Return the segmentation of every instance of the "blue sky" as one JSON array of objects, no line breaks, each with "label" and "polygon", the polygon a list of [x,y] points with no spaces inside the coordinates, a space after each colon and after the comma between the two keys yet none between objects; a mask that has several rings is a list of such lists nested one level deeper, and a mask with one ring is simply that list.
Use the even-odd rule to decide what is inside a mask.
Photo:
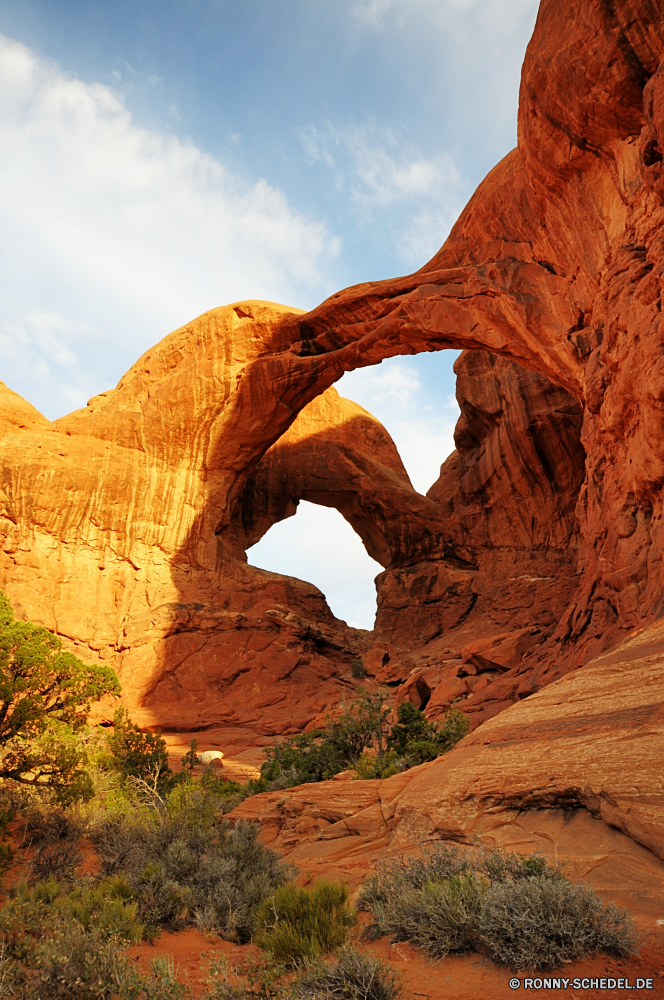
[{"label": "blue sky", "polygon": [[[140,353],[171,330],[213,306],[247,297],[271,299],[307,309],[346,284],[412,272],[434,254],[478,181],[515,143],[519,71],[536,13],[536,0],[40,0],[0,0],[0,377],[52,418],[84,404],[89,397],[115,384]],[[375,413],[392,433],[417,489],[428,489],[451,446],[454,421],[452,354],[399,359],[343,377],[337,388]],[[354,624],[369,626],[375,605],[372,578],[378,570],[337,513],[303,506],[295,518],[276,526],[249,554],[255,564],[307,578],[322,588],[336,613]]]}]

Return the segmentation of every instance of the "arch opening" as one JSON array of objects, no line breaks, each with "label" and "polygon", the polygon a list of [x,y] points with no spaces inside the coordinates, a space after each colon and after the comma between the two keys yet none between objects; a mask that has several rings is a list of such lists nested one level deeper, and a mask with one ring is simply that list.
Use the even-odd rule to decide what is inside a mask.
[{"label": "arch opening", "polygon": [[404,553],[395,550],[395,536],[400,533],[397,505],[401,502],[408,510],[414,489],[422,497],[439,478],[441,466],[454,449],[454,429],[460,412],[455,395],[454,362],[459,352],[449,350],[403,358],[393,357],[373,366],[348,373],[305,410],[294,426],[269,450],[258,473],[252,477],[243,502],[248,564],[313,584],[324,594],[332,613],[352,627],[373,630],[377,613],[375,577],[390,565],[403,561]]},{"label": "arch opening", "polygon": [[248,550],[248,561],[253,566],[304,580],[315,585],[325,595],[328,605],[335,616],[355,628],[373,630],[376,613],[376,595],[374,579],[384,568],[368,555],[362,541],[350,525],[336,509],[301,500],[296,514],[274,524],[257,544]]}]

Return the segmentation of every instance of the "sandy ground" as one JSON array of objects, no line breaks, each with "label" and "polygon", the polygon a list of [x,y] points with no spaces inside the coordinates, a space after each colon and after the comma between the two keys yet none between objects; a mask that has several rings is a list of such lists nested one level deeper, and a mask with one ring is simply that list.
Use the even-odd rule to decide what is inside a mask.
[{"label": "sandy ground", "polygon": [[[573,962],[557,973],[531,975],[527,978],[557,978],[563,976],[571,981],[566,989],[525,989],[523,981],[527,974],[518,973],[522,985],[516,990],[510,988],[509,981],[514,974],[483,957],[474,954],[450,957],[442,962],[429,963],[417,950],[406,944],[391,944],[385,939],[363,946],[398,969],[404,985],[405,1000],[505,1000],[523,995],[567,998],[571,1000],[611,997],[640,997],[664,998],[664,945],[647,941],[641,954],[630,959],[614,960],[603,956]],[[240,946],[216,939],[208,942],[197,930],[186,930],[175,934],[164,932],[154,945],[139,945],[128,953],[146,969],[155,957],[172,956],[181,980],[189,985],[196,997],[204,996],[206,972],[211,956],[224,955],[231,969],[252,956],[256,958],[261,954],[250,945]],[[576,978],[600,981],[604,978],[627,979],[634,985],[638,977],[654,980],[652,988],[635,990],[600,988],[574,988],[572,982]]]}]

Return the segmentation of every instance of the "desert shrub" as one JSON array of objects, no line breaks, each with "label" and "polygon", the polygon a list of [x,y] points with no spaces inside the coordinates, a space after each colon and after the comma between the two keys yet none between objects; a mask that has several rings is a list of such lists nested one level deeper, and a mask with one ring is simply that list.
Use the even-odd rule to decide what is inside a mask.
[{"label": "desert shrub", "polygon": [[110,753],[112,766],[125,778],[133,778],[145,781],[156,776],[157,782],[161,779],[161,786],[172,773],[168,763],[168,756],[165,742],[161,736],[144,731],[131,722],[126,709],[120,708],[115,712],[113,728],[107,736],[107,743]]},{"label": "desert shrub", "polygon": [[11,868],[14,857],[14,853],[9,840],[9,825],[14,816],[14,809],[9,797],[4,793],[4,789],[0,791],[0,885],[5,874]]},{"label": "desert shrub", "polygon": [[370,954],[349,947],[340,950],[333,961],[327,963],[320,961],[312,963],[307,967],[293,988],[293,996],[299,1000],[360,1000],[400,1000],[404,995],[397,971]]},{"label": "desert shrub", "polygon": [[270,784],[285,774],[292,775],[292,784],[321,781],[354,766],[368,747],[375,745],[378,753],[385,753],[386,718],[390,710],[384,707],[384,696],[380,693],[370,694],[362,690],[357,699],[344,708],[340,716],[328,722],[327,727],[292,737],[278,745],[264,749],[265,762],[261,769],[261,777]]},{"label": "desert shrub", "polygon": [[344,770],[355,769],[360,778],[383,778],[428,760],[432,760],[451,749],[469,730],[469,720],[457,709],[450,709],[441,727],[430,723],[421,712],[408,702],[399,706],[397,723],[390,729],[387,722],[389,711],[383,694],[360,691],[359,697],[342,711],[339,717],[328,722],[326,727],[292,737],[264,750],[265,762],[261,769],[261,781],[247,788],[248,794],[328,779]]},{"label": "desert shrub", "polygon": [[432,958],[439,959],[447,956],[450,952],[465,951],[472,947],[475,937],[475,929],[483,904],[488,885],[487,879],[470,871],[463,874],[426,882],[419,890],[404,891],[384,913],[384,929],[397,941],[410,941]]},{"label": "desert shrub", "polygon": [[54,880],[40,883],[31,888],[21,883],[0,909],[0,936],[3,942],[0,964],[0,996],[20,1000],[106,1000],[184,1000],[191,992],[177,980],[172,960],[155,959],[148,975],[142,977],[122,953],[126,947],[141,940],[145,929],[137,916],[137,900],[127,881],[119,878],[108,878],[99,883],[73,886],[66,889]]},{"label": "desert shrub", "polygon": [[66,888],[54,879],[40,882],[31,887],[21,882],[10,898],[0,910],[0,925],[4,934],[10,937],[21,925],[20,921],[25,918],[26,926],[38,926],[43,908],[47,908],[50,914],[61,917],[65,920],[75,919],[86,932],[97,932],[108,937],[114,937],[126,943],[136,943],[143,939],[145,927],[138,919],[136,897],[126,880],[119,878],[107,878],[96,884],[80,885]]},{"label": "desert shrub", "polygon": [[275,960],[288,966],[294,966],[309,958],[314,958],[340,947],[345,942],[349,929],[356,921],[355,912],[348,904],[348,891],[346,885],[321,880],[311,889],[302,888],[294,884],[284,885],[261,904],[257,916],[258,933],[256,943],[271,954]]},{"label": "desert shrub", "polygon": [[[132,923],[132,909],[122,915],[123,929],[118,933],[112,925],[114,921],[105,919],[103,902],[98,896],[98,906],[63,893],[56,882],[40,884],[32,889],[20,886],[18,893],[0,908],[0,931],[7,957],[12,961],[11,977],[14,990],[18,997],[58,1000],[73,997],[82,1000],[116,997],[128,1000],[138,996],[138,982],[131,967],[122,954],[122,948],[136,937]],[[77,907],[79,916],[86,915],[87,927],[76,916]],[[113,908],[113,890],[106,897]]]},{"label": "desert shrub", "polygon": [[374,928],[369,931],[369,936],[382,936],[387,930],[386,920],[401,896],[421,890],[425,884],[465,874],[470,870],[470,864],[466,856],[462,854],[459,848],[436,843],[432,848],[417,855],[385,859],[379,862],[371,876],[363,883],[358,899],[358,908],[371,911],[374,918]]},{"label": "desert shrub", "polygon": [[560,865],[553,865],[539,853],[525,856],[495,848],[463,852],[455,846],[438,845],[418,856],[393,859],[380,863],[360,891],[359,906],[372,912],[373,922],[366,933],[373,938],[389,933],[394,940],[409,940],[432,958],[473,948],[488,951],[495,960],[518,969],[553,968],[572,958],[603,951],[615,955],[628,954],[636,948],[635,931],[625,912],[604,904],[590,889],[567,881]]},{"label": "desert shrub", "polygon": [[230,973],[227,961],[223,956],[216,955],[210,962],[207,980],[208,989],[203,1000],[294,1000],[289,980],[283,965],[278,964],[271,958],[262,957],[257,960],[251,956]]},{"label": "desert shrub", "polygon": [[219,823],[216,799],[195,783],[177,786],[167,798],[165,811],[112,817],[103,820],[92,834],[105,875],[124,875],[137,896],[139,915],[152,929],[162,925],[175,929],[197,925],[203,932],[215,932],[241,942],[248,941],[253,933],[256,913],[263,899],[291,878],[294,870],[258,840],[259,825],[239,821],[232,830],[226,821]]},{"label": "desert shrub", "polygon": [[108,667],[86,665],[71,653],[63,652],[61,640],[45,628],[15,619],[12,607],[5,595],[0,591],[0,747],[1,751],[0,778],[29,786],[50,786],[63,802],[92,796],[92,786],[86,770],[87,756],[78,735],[84,726],[91,702],[107,694],[118,694],[120,689],[116,674]]},{"label": "desert shrub", "polygon": [[566,961],[601,952],[621,957],[636,951],[637,937],[625,911],[606,904],[588,886],[576,885],[562,879],[552,881],[540,876],[519,881],[509,881],[493,886],[487,896],[478,925],[479,940],[486,946],[494,959],[517,970],[549,970],[562,966]]},{"label": "desert shrub", "polygon": [[351,676],[357,680],[363,680],[366,676],[366,672],[361,658],[357,657],[352,660],[351,665]]},{"label": "desert shrub", "polygon": [[191,996],[191,992],[186,985],[179,982],[173,956],[164,956],[152,960],[150,964],[150,973],[140,983],[141,987],[140,1000],[183,1000]]},{"label": "desert shrub", "polygon": [[392,728],[387,740],[387,748],[401,763],[401,770],[436,758],[447,752],[468,733],[470,725],[469,718],[455,708],[451,708],[446,714],[442,724],[438,726],[428,721],[423,712],[409,702],[399,704],[397,715],[397,721]]},{"label": "desert shrub", "polygon": [[561,865],[553,865],[542,855],[536,852],[527,856],[522,855],[499,848],[476,848],[469,852],[461,850],[458,846],[437,843],[415,855],[384,859],[362,886],[359,896],[359,907],[373,912],[377,909],[388,910],[403,892],[419,891],[428,883],[441,881],[474,872],[485,877],[491,884],[537,877],[555,880],[563,878]]},{"label": "desert shrub", "polygon": [[69,880],[73,878],[77,867],[81,864],[83,857],[81,846],[81,839],[85,833],[87,825],[84,819],[71,811],[57,806],[49,809],[38,803],[29,808],[24,825],[24,845],[35,850],[30,863],[30,881],[39,882],[50,879]]}]

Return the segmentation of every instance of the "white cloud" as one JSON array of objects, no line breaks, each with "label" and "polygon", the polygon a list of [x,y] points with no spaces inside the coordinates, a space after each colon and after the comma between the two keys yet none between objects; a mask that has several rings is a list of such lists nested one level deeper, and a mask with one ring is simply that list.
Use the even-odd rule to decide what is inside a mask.
[{"label": "white cloud", "polygon": [[390,15],[394,16],[396,4],[396,0],[358,0],[351,9],[351,16],[357,20],[374,28],[379,30],[385,27],[387,20]]},{"label": "white cloud", "polygon": [[84,406],[90,396],[90,374],[81,368],[76,349],[81,339],[87,340],[94,339],[98,332],[83,324],[72,325],[62,316],[56,313],[35,310],[17,318],[0,320],[0,355],[3,359],[3,372],[7,378],[7,372],[17,368],[23,370],[33,387],[52,383],[57,385],[58,393],[67,410]]},{"label": "white cloud", "polygon": [[[114,357],[109,366],[116,378],[143,350],[174,327],[213,306],[249,296],[298,303],[304,293],[321,282],[325,266],[338,255],[339,243],[322,224],[293,210],[283,193],[262,179],[250,184],[189,142],[135,125],[119,94],[103,84],[80,82],[17,43],[0,35],[0,301],[4,302],[0,318],[4,331],[21,328],[41,360],[45,401],[31,399],[51,412],[66,401],[57,388],[56,368],[63,365],[63,323],[67,328],[67,348],[94,382],[94,368],[85,357],[99,344]],[[32,381],[31,363],[16,354],[3,378],[21,392]],[[91,384],[89,396],[101,386]]]},{"label": "white cloud", "polygon": [[469,26],[480,23],[487,34],[487,28],[493,33],[510,34],[525,15],[530,16],[533,6],[533,0],[357,0],[351,8],[351,18],[377,31],[400,30],[409,22],[417,24],[418,31],[422,32],[423,22],[445,27],[446,32],[467,34]]},{"label": "white cloud", "polygon": [[370,395],[374,404],[388,401],[403,406],[411,401],[413,392],[421,387],[420,379],[416,371],[404,365],[397,363],[385,368],[369,369],[361,369],[366,387],[365,392]]},{"label": "white cloud", "polygon": [[[415,147],[408,144],[392,129],[378,127],[373,121],[360,126],[352,122],[341,124],[327,123],[320,127],[310,123],[297,131],[308,164],[319,164],[333,171],[335,187],[344,192],[359,212],[361,226],[372,223],[377,215],[384,216],[386,209],[397,208],[400,223],[392,238],[403,260],[410,264],[421,264],[438,249],[463,206],[467,195],[453,158],[448,152],[428,157]],[[404,212],[407,220],[404,226],[402,221]]]},{"label": "white cloud", "polygon": [[411,480],[413,487],[420,493],[425,494],[439,477],[441,465],[454,449],[453,433],[459,409],[450,417],[442,417],[432,414],[425,419],[397,420],[391,428],[391,433]]}]

